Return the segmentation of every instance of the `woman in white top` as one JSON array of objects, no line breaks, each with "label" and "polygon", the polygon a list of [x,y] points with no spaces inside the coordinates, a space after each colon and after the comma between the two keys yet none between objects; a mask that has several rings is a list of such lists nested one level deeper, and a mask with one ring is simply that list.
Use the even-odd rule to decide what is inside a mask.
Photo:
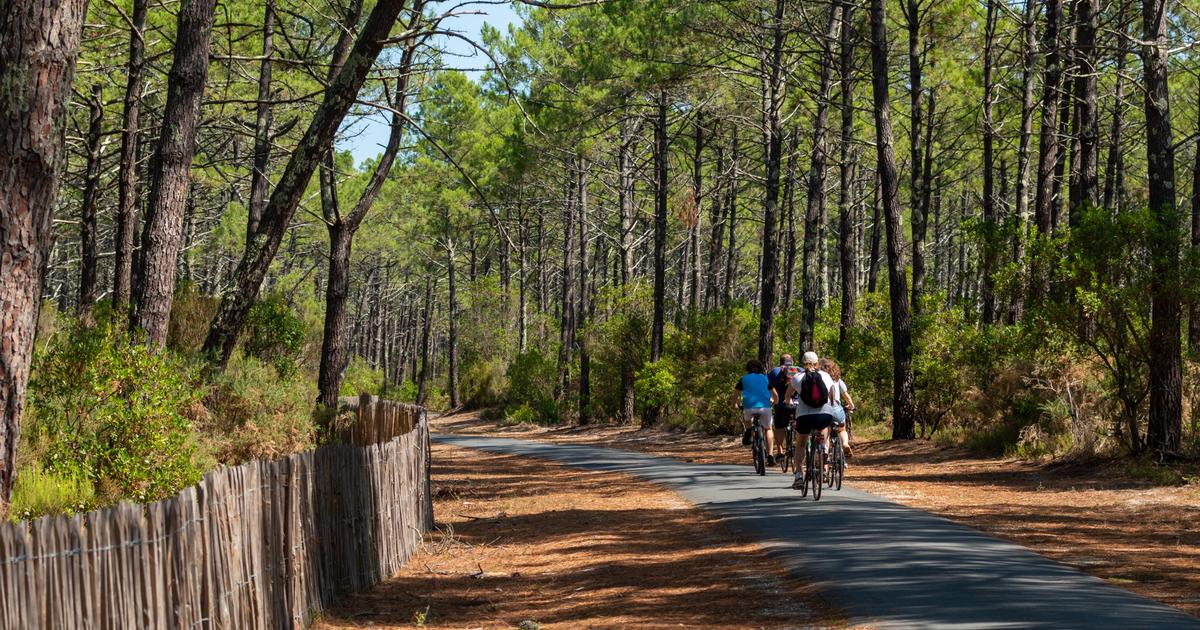
[{"label": "woman in white top", "polygon": [[847,430],[846,411],[853,411],[855,407],[854,402],[849,392],[848,387],[842,377],[839,365],[831,359],[824,358],[820,360],[820,369],[829,374],[833,382],[829,395],[830,401],[834,408],[834,425],[837,429],[839,437],[843,445],[847,459],[851,458],[851,448]]}]

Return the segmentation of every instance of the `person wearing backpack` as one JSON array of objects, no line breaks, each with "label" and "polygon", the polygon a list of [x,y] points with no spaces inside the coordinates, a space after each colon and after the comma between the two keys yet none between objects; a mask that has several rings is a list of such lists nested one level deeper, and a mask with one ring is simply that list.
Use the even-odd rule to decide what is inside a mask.
[{"label": "person wearing backpack", "polygon": [[793,408],[785,397],[787,389],[793,377],[801,372],[801,368],[795,365],[791,354],[785,353],[780,358],[780,365],[770,370],[767,375],[771,387],[776,393],[777,402],[774,407],[773,420],[774,441],[776,453],[772,453],[777,457],[786,453],[786,428],[793,418]]},{"label": "person wearing backpack", "polygon": [[828,443],[828,430],[834,421],[834,413],[829,393],[835,385],[829,373],[819,370],[819,357],[814,351],[804,352],[802,359],[803,371],[793,376],[785,393],[785,400],[793,401],[795,421],[795,448],[797,460],[796,472],[792,487],[796,489],[804,488],[804,472],[807,458],[806,445],[810,433],[820,431]]}]

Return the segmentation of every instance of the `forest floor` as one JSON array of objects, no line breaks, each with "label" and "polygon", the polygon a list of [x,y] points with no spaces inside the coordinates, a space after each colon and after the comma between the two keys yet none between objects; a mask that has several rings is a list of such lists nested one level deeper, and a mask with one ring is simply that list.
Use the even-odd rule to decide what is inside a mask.
[{"label": "forest floor", "polygon": [[[1200,484],[1194,479],[1183,485],[1168,485],[1130,478],[1121,462],[1074,464],[980,457],[962,449],[939,446],[928,441],[893,442],[880,440],[857,443],[846,481],[854,487],[942,516],[1024,546],[1053,559],[1150,598],[1200,616]],[[500,426],[471,412],[434,419],[434,431],[445,433],[483,434],[549,442],[586,444],[654,454],[703,463],[748,463],[749,457],[737,438],[604,425],[581,427]],[[557,475],[594,474],[562,470]],[[708,519],[700,513],[694,514],[699,523]],[[683,541],[681,551],[691,545]]]},{"label": "forest floor", "polygon": [[[399,574],[367,593],[353,597],[314,624],[319,629],[380,627],[469,628],[548,628],[679,627],[762,628],[843,627],[847,624],[808,586],[790,576],[755,543],[737,537],[715,517],[687,503],[673,492],[623,474],[590,472],[533,459],[462,450],[434,444],[432,475],[436,529]],[[436,430],[448,430],[443,421]]]}]

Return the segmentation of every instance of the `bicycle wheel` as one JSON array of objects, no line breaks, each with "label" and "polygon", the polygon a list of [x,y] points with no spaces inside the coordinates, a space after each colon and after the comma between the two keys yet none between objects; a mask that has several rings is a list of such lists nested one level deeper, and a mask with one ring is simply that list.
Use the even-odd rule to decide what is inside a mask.
[{"label": "bicycle wheel", "polygon": [[835,479],[837,475],[841,452],[841,446],[840,439],[833,435],[828,457],[829,469],[828,474],[826,479],[828,487],[833,488],[835,484]]},{"label": "bicycle wheel", "polygon": [[806,467],[803,474],[803,482],[801,485],[801,494],[802,498],[807,497],[811,481],[810,481],[813,473],[812,464],[812,458],[810,453],[810,456],[806,458]]},{"label": "bicycle wheel", "polygon": [[814,448],[812,457],[810,459],[812,462],[814,473],[812,477],[812,486],[814,501],[820,501],[823,486],[822,479],[824,475],[824,467],[825,459],[824,454],[820,448]]},{"label": "bicycle wheel", "polygon": [[[765,475],[766,470],[765,447],[764,449],[763,438],[761,428],[756,424],[754,431],[752,448],[755,472],[759,475]],[[757,419],[754,421],[757,423]]]},{"label": "bicycle wheel", "polygon": [[790,431],[785,433],[785,439],[787,439],[787,445],[784,449],[784,453],[778,458],[782,472],[786,474],[791,466],[794,472],[793,452],[793,448],[791,441]]},{"label": "bicycle wheel", "polygon": [[839,439],[835,444],[831,453],[829,486],[837,490],[841,489],[845,466],[844,450]]}]

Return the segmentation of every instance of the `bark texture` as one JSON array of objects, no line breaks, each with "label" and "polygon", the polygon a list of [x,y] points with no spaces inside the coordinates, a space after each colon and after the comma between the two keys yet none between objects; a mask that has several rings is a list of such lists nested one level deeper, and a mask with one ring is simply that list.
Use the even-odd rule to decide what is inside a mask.
[{"label": "bark texture", "polygon": [[0,407],[4,415],[0,427],[0,517],[5,516],[15,476],[15,468],[46,259],[52,234],[51,221],[66,153],[65,131],[68,106],[87,0],[44,0],[6,3],[0,13],[0,102],[5,103],[0,109],[0,341]]},{"label": "bark texture", "polygon": [[174,57],[168,80],[168,93],[159,140],[151,165],[149,199],[136,294],[136,326],[145,331],[149,342],[158,346],[165,346],[174,291],[178,257],[183,239],[183,221],[190,188],[190,173],[200,109],[208,71],[211,34],[216,0],[185,0],[179,10]]},{"label": "bark texture", "polygon": [[872,86],[876,132],[877,162],[883,218],[886,228],[893,352],[893,439],[911,439],[915,437],[915,407],[911,341],[911,319],[907,297],[907,281],[904,264],[898,178],[890,113],[890,103],[888,79],[888,52],[884,0],[871,0],[870,7],[872,73]]}]

